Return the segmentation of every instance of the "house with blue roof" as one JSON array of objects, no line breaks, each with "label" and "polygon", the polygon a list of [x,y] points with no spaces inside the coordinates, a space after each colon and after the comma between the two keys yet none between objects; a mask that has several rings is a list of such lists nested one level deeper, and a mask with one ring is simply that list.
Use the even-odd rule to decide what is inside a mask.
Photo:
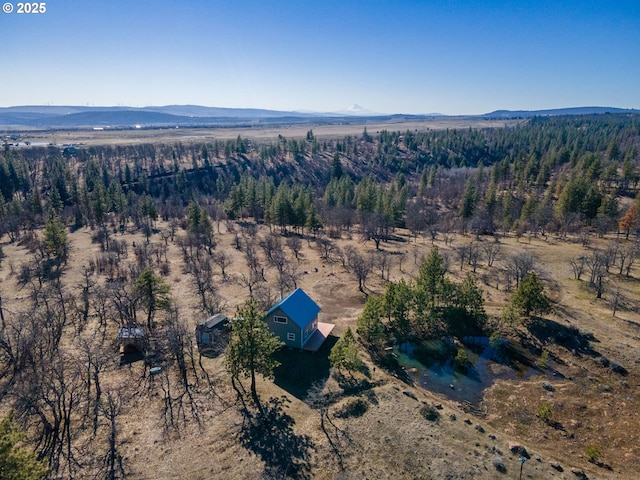
[{"label": "house with blue roof", "polygon": [[336,325],[319,322],[318,317],[321,309],[301,288],[297,288],[270,308],[266,313],[265,319],[270,329],[286,346],[312,351],[317,351]]}]

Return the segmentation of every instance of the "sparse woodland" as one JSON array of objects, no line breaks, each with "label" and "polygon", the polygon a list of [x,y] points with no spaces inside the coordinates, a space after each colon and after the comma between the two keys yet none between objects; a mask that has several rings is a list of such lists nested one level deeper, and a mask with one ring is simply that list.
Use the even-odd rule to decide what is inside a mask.
[{"label": "sparse woodland", "polygon": [[[505,337],[519,343],[542,375],[552,370],[567,382],[556,388],[557,401],[540,393],[511,398],[520,386],[497,383],[485,399],[485,422],[503,437],[522,439],[550,455],[562,448],[587,457],[574,463],[608,478],[627,478],[640,467],[638,414],[624,427],[621,399],[638,412],[640,273],[640,115],[538,117],[509,128],[432,131],[366,131],[360,136],[284,138],[261,142],[239,136],[235,141],[121,146],[4,148],[0,162],[0,408],[12,455],[22,449],[35,478],[78,478],[340,478],[381,478],[383,472],[395,478],[442,478],[450,472],[475,478],[497,478],[520,467],[486,447],[488,472],[473,462],[474,445],[446,444],[470,452],[460,470],[431,445],[411,459],[405,431],[390,424],[389,403],[397,402],[397,416],[406,422],[416,396],[390,348],[401,343],[451,337],[458,344],[467,336]],[[282,381],[280,369],[300,353],[284,352],[254,325],[234,327],[228,354],[205,355],[195,345],[194,324],[220,311],[253,321],[283,294],[303,285],[313,291],[342,336],[328,355],[312,357],[318,371],[308,375],[291,367]],[[433,398],[419,392],[422,422],[414,431],[418,446],[450,437],[440,424],[456,420],[453,406],[435,408]],[[144,332],[144,359],[121,365],[116,338],[119,327],[139,326]],[[380,446],[365,445],[367,415],[377,409],[385,414],[376,435],[385,440]],[[597,439],[601,410],[620,408],[604,415],[613,423],[605,439]],[[550,470],[539,466],[530,478],[548,478]],[[192,467],[206,462],[207,454],[215,456],[215,466]],[[609,325],[607,340],[598,340],[601,325]],[[467,361],[459,349],[456,358],[463,370]],[[368,451],[378,459],[369,462],[361,457]],[[196,460],[187,456],[190,449],[201,452]]]}]

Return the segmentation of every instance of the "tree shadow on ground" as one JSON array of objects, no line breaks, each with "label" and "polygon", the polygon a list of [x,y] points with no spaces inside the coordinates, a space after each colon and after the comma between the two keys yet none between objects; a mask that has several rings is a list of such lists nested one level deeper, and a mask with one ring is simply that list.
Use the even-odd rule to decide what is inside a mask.
[{"label": "tree shadow on ground", "polygon": [[548,420],[547,423],[549,426],[556,430],[561,431],[566,431],[565,427],[560,422],[552,420]]},{"label": "tree shadow on ground", "polygon": [[613,471],[613,470],[612,466],[603,462],[599,461],[593,461],[595,462],[590,462],[592,463],[600,468],[601,468],[605,469],[609,471]]},{"label": "tree shadow on ground", "polygon": [[342,396],[363,396],[369,400],[373,405],[378,403],[374,388],[380,384],[379,382],[371,382],[366,374],[364,378],[360,375],[355,376],[338,371],[334,373],[334,378],[342,390]]},{"label": "tree shadow on ground", "polygon": [[562,325],[552,320],[537,318],[529,326],[528,330],[534,336],[543,344],[552,343],[563,347],[572,352],[595,357],[601,354],[592,348],[591,343],[597,341],[593,335],[589,333],[581,332],[576,326],[568,326]]},{"label": "tree shadow on ground", "polygon": [[144,353],[138,350],[129,351],[124,353],[120,355],[120,366],[128,365],[132,364],[136,362],[146,360],[146,357]]},{"label": "tree shadow on ground", "polygon": [[330,371],[329,354],[331,350],[339,338],[331,335],[329,335],[319,350],[315,352],[310,352],[297,349],[282,348],[276,352],[275,359],[281,364],[274,370],[275,382],[278,386],[297,398],[303,400],[314,383],[326,380],[329,376]]},{"label": "tree shadow on ground", "polygon": [[265,465],[265,478],[280,478],[309,479],[311,472],[310,466],[311,452],[314,448],[312,441],[307,435],[296,435],[293,429],[296,421],[283,410],[290,401],[285,396],[278,398],[271,398],[264,407],[264,416],[246,417],[241,434],[242,445],[248,450],[259,456]]}]

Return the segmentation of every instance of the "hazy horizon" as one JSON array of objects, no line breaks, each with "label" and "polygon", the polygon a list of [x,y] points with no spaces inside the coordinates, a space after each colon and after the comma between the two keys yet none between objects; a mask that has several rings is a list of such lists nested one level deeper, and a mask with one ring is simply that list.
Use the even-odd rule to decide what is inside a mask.
[{"label": "hazy horizon", "polygon": [[0,14],[0,38],[7,58],[0,96],[0,106],[122,106],[133,107],[183,105],[307,112],[340,112],[355,104],[373,113],[476,115],[498,110],[537,110],[593,106],[640,109],[640,63],[635,59],[640,48],[640,2],[563,1],[515,2],[506,0],[485,2],[471,1],[325,2],[309,4],[284,0],[270,3],[239,0],[232,3],[198,0],[186,4],[168,0],[127,2],[120,0],[101,3],[61,0],[46,2],[45,14]]},{"label": "hazy horizon", "polygon": [[[400,115],[453,117],[458,116],[464,117],[481,116],[501,111],[520,112],[554,111],[594,109],[629,110],[638,111],[639,109],[607,105],[586,105],[566,107],[530,110],[520,109],[510,109],[494,108],[486,112],[470,114],[463,113],[455,114],[444,114],[440,112],[423,112],[419,113],[393,112],[375,112],[358,105],[363,110],[353,111],[349,108],[332,111],[292,110],[264,109],[257,107],[224,107],[192,104],[152,105],[135,106],[129,105],[77,105],[67,104],[63,105],[49,104],[34,104],[30,105],[20,105],[0,106],[0,110],[5,109],[72,108],[85,109],[112,109],[157,111],[168,108],[203,108],[212,109],[269,111],[294,114],[323,116],[330,115],[359,116],[366,117]],[[187,113],[165,112],[170,115],[191,115]]]}]

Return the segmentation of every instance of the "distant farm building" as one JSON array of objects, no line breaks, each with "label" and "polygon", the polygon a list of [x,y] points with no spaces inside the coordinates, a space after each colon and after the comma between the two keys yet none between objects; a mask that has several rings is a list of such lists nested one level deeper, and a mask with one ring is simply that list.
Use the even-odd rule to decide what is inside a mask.
[{"label": "distant farm building", "polygon": [[318,322],[318,315],[321,309],[301,288],[298,288],[277,303],[266,312],[266,321],[271,331],[284,342],[286,346],[312,351],[317,351],[336,325]]}]

